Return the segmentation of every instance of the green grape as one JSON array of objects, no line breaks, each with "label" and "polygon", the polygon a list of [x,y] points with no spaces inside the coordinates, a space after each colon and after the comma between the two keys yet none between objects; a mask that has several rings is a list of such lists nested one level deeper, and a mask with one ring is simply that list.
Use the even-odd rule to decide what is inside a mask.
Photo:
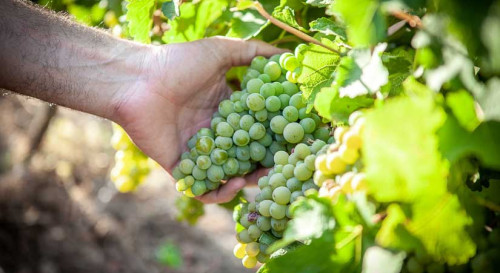
[{"label": "green grape", "polygon": [[249,147],[250,149],[250,158],[255,161],[259,161],[264,159],[266,155],[266,148],[262,145],[255,141],[251,143]]},{"label": "green grape", "polygon": [[206,177],[206,170],[204,170],[200,168],[197,166],[196,166],[193,168],[192,175],[196,180],[204,180]]},{"label": "green grape", "polygon": [[[268,98],[268,97],[276,95],[275,94],[275,88],[273,84],[269,83],[266,83],[262,85],[259,91],[259,92],[264,98]],[[267,77],[267,74],[263,74],[266,75]]]},{"label": "green grape", "polygon": [[227,123],[228,123],[232,126],[234,130],[238,130],[240,128],[239,124],[240,120],[240,115],[236,113],[232,113],[228,115],[227,119]]},{"label": "green grape", "polygon": [[304,163],[309,170],[314,171],[315,169],[315,165],[316,155],[312,154],[310,155],[309,155],[304,159]]},{"label": "green grape", "polygon": [[288,157],[289,157],[288,153],[287,153],[283,151],[277,151],[274,155],[274,161],[276,164],[285,165],[288,163]]},{"label": "green grape", "polygon": [[321,118],[316,114],[315,113],[311,113],[311,117],[315,122],[316,126],[315,126],[316,128],[321,126],[322,124]]},{"label": "green grape", "polygon": [[292,71],[287,71],[286,74],[286,80],[289,82],[293,83],[297,83],[299,76],[298,74]]},{"label": "green grape", "polygon": [[241,101],[240,99],[241,105],[242,105],[244,110],[249,110],[247,105],[246,102],[247,99],[249,95],[249,93],[244,93],[241,97]]},{"label": "green grape", "polygon": [[176,190],[179,192],[181,192],[186,190],[190,187],[188,186],[187,186],[184,180],[185,179],[180,179],[182,180],[178,180],[175,185],[176,186]]},{"label": "green grape", "polygon": [[245,115],[240,118],[240,122],[239,124],[241,128],[242,129],[246,131],[250,131],[249,130],[254,123],[255,123],[254,118],[250,115]]},{"label": "green grape", "polygon": [[212,164],[212,162],[209,156],[203,155],[202,155],[198,157],[196,161],[196,165],[202,170],[205,170],[209,168]]},{"label": "green grape", "polygon": [[185,177],[185,175],[180,171],[179,167],[175,167],[172,173],[172,175],[175,180],[179,180]]},{"label": "green grape", "polygon": [[286,186],[291,192],[298,191],[302,189],[302,182],[298,179],[295,177],[291,177],[293,178],[288,179],[286,183]]},{"label": "green grape", "polygon": [[277,165],[275,165],[273,170],[275,174],[276,173],[281,173],[283,168],[283,165],[278,164],[274,163]]},{"label": "green grape", "polygon": [[262,110],[255,112],[255,119],[258,121],[263,122],[267,120],[267,111],[266,109],[262,109]]},{"label": "green grape", "polygon": [[266,103],[265,101],[267,111],[271,112],[275,112],[280,110],[281,104],[281,102],[279,98],[275,96],[270,96],[266,99]]},{"label": "green grape", "polygon": [[265,168],[271,168],[274,164],[273,155],[269,150],[265,152],[267,153],[266,154],[264,159],[260,161],[260,164]]},{"label": "green grape", "polygon": [[317,154],[326,144],[323,140],[317,139],[311,145],[310,149],[312,154]]},{"label": "green grape", "polygon": [[239,101],[240,100],[243,93],[242,91],[233,91],[233,92],[230,97],[230,100],[233,102]]},{"label": "green grape", "polygon": [[261,73],[263,73],[264,66],[268,63],[266,62],[268,62],[266,58],[262,56],[257,56],[252,59],[250,67],[251,68]]},{"label": "green grape", "polygon": [[267,217],[271,216],[270,212],[270,208],[271,206],[274,202],[270,200],[262,200],[257,206],[257,210],[259,211],[260,215]]},{"label": "green grape", "polygon": [[189,149],[191,149],[195,147],[197,139],[197,137],[198,136],[194,135],[189,139],[187,144]]},{"label": "green grape", "polygon": [[[248,81],[246,86],[248,93],[252,94],[253,93],[259,93],[260,89],[264,83],[261,79],[255,78]],[[242,97],[243,99],[243,96]]]},{"label": "green grape", "polygon": [[[195,148],[196,150],[199,155],[209,155],[214,148],[215,144],[213,139],[209,137],[205,136],[203,136],[199,138],[198,139],[195,146]],[[230,125],[226,123],[229,127],[230,127]]]},{"label": "green grape", "polygon": [[269,58],[269,61],[273,61],[274,62],[279,63],[279,60],[281,56],[281,54],[276,54],[274,55]]},{"label": "green grape", "polygon": [[257,93],[251,93],[247,98],[246,102],[249,109],[255,112],[262,110],[265,108],[265,98],[261,95]]},{"label": "green grape", "polygon": [[239,164],[237,159],[233,158],[228,158],[226,162],[223,165],[223,169],[224,173],[228,175],[228,176],[232,176],[237,174],[239,169]]},{"label": "green grape", "polygon": [[244,130],[240,129],[233,134],[233,135],[232,139],[235,145],[240,146],[246,146],[250,141],[250,137],[248,132]]},{"label": "green grape", "polygon": [[266,187],[261,188],[261,192],[260,193],[263,201],[264,200],[271,200],[272,198],[272,191],[273,191],[270,186],[266,186]]},{"label": "green grape", "polygon": [[205,182],[207,190],[213,190],[217,189],[220,185],[222,183],[218,182],[214,182],[207,180],[205,180]]},{"label": "green grape", "polygon": [[285,117],[289,122],[293,122],[298,120],[298,109],[293,106],[288,106],[283,109],[283,117]]},{"label": "green grape", "polygon": [[280,109],[282,110],[288,106],[289,106],[290,96],[287,94],[282,94],[278,96],[280,97],[279,98],[281,102],[281,106]]},{"label": "green grape", "polygon": [[269,178],[268,176],[264,176],[260,178],[259,178],[258,182],[258,186],[261,190],[269,185]]},{"label": "green grape", "polygon": [[233,106],[236,113],[240,113],[244,111],[246,105],[242,105],[244,104],[240,101],[236,101]]},{"label": "green grape", "polygon": [[300,190],[292,192],[290,200],[291,203],[295,202],[299,198],[304,196],[303,192]]},{"label": "green grape", "polygon": [[243,175],[249,172],[251,168],[252,167],[250,162],[246,160],[247,161],[243,161],[239,160],[238,163],[239,163],[239,167],[238,174]]},{"label": "green grape", "polygon": [[284,231],[286,227],[286,225],[288,221],[289,220],[285,218],[283,219],[278,219],[272,218],[271,221],[271,226],[273,230],[278,231]]},{"label": "green grape", "polygon": [[279,151],[284,151],[286,150],[285,146],[275,141],[276,142],[273,142],[269,148],[270,152],[274,155],[275,154]]},{"label": "green grape", "polygon": [[224,178],[224,174],[225,175],[222,167],[217,165],[212,165],[207,171],[207,177],[210,181],[214,182],[218,182],[222,180]]},{"label": "green grape", "polygon": [[284,90],[284,89],[281,83],[277,82],[270,83],[273,85],[273,86],[275,90],[275,96],[279,96],[279,95],[283,94]]},{"label": "green grape", "polygon": [[191,159],[189,158],[191,157],[189,152],[185,152],[181,154],[181,160],[187,159]]},{"label": "green grape", "polygon": [[215,143],[216,147],[219,148],[226,150],[227,150],[232,147],[233,143],[233,141],[231,138],[227,137],[218,136],[217,138],[216,136]]},{"label": "green grape", "polygon": [[192,173],[193,167],[194,169],[195,164],[192,160],[188,159],[183,159],[179,164],[179,169],[182,173],[187,175]]},{"label": "green grape", "polygon": [[294,153],[290,155],[288,159],[288,163],[293,165],[295,166],[300,159],[296,153]]},{"label": "green grape", "polygon": [[[286,179],[289,179],[293,177],[294,166],[290,164],[285,164],[283,167],[282,172],[282,173]],[[288,163],[288,157],[287,159],[287,163]]]},{"label": "green grape", "polygon": [[191,190],[193,194],[193,195],[198,196],[203,195],[207,190],[206,186],[205,181],[198,180],[194,182],[195,183],[191,186]]},{"label": "green grape", "polygon": [[269,208],[269,213],[272,218],[277,219],[282,219],[285,217],[286,211],[287,206],[278,204],[279,203],[272,202],[272,203]]},{"label": "green grape", "polygon": [[291,191],[286,187],[285,186],[282,186],[275,188],[272,195],[274,201],[279,204],[284,205],[288,204],[290,200],[291,195]]},{"label": "green grape", "polygon": [[264,69],[264,73],[268,75],[269,75],[270,79],[273,81],[277,80],[281,75],[281,68],[278,63],[277,63],[273,61],[269,61],[265,66]]},{"label": "green grape", "polygon": [[257,261],[256,257],[245,256],[242,260],[242,263],[244,267],[250,269],[256,266]]},{"label": "green grape", "polygon": [[306,134],[310,134],[313,133],[316,128],[316,124],[315,121],[311,118],[305,118],[300,121],[300,125],[303,127],[304,131]]},{"label": "green grape", "polygon": [[303,100],[302,95],[302,93],[297,93],[290,97],[289,105],[293,106],[298,109],[304,108],[306,105]]},{"label": "green grape", "polygon": [[294,175],[297,179],[301,181],[305,181],[312,177],[313,172],[308,168],[306,164],[300,164],[296,166],[294,170]]},{"label": "green grape", "polygon": [[315,189],[317,190],[318,188],[316,184],[311,180],[309,180],[305,181],[302,185],[302,192],[305,192],[310,189]]},{"label": "green grape", "polygon": [[309,113],[307,112],[307,108],[303,107],[305,108],[300,108],[299,113],[299,119],[301,119],[310,118],[311,117],[311,113]]},{"label": "green grape", "polygon": [[269,231],[271,228],[271,219],[268,217],[263,216],[259,216],[256,223],[257,227],[262,231]]},{"label": "green grape", "polygon": [[282,83],[283,89],[284,89],[284,93],[290,96],[290,97],[299,92],[299,90],[296,84],[292,83],[288,81],[286,81]]},{"label": "green grape", "polygon": [[325,142],[327,142],[330,136],[330,131],[328,128],[324,127],[321,127],[317,129],[316,130],[313,134],[315,139],[319,139]]},{"label": "green grape", "polygon": [[259,238],[261,236],[262,232],[256,224],[252,224],[248,229],[248,232],[251,239],[255,240]]},{"label": "green grape", "polygon": [[229,100],[225,100],[221,101],[218,108],[219,114],[223,117],[227,117],[229,114],[234,112],[233,102]]},{"label": "green grape", "polygon": [[273,132],[277,134],[283,134],[285,128],[288,124],[288,121],[282,116],[275,116],[270,122],[270,127]]},{"label": "green grape", "polygon": [[250,79],[256,78],[261,74],[258,70],[254,69],[250,69],[252,68],[248,69],[247,68],[246,76]]},{"label": "green grape", "polygon": [[304,131],[302,127],[299,123],[293,122],[288,124],[287,124],[283,131],[283,135],[286,141],[290,143],[299,143],[302,139],[304,136]]},{"label": "green grape", "polygon": [[309,47],[305,44],[300,44],[295,48],[294,53],[297,58],[300,58],[297,56],[303,55],[305,50]]},{"label": "green grape", "polygon": [[248,161],[250,158],[250,150],[248,146],[241,146],[236,148],[236,156],[238,160],[244,161]]},{"label": "green grape", "polygon": [[228,154],[228,157],[231,158],[236,158],[236,148],[237,147],[233,146],[227,150]]},{"label": "green grape", "polygon": [[282,54],[281,55],[279,59],[279,63],[281,67],[285,67],[284,63],[286,62],[284,61],[290,57],[294,57],[294,55],[293,54],[289,52],[286,52]]},{"label": "green grape", "polygon": [[310,147],[305,144],[301,143],[296,145],[294,152],[300,159],[305,159],[309,154],[310,156],[311,152],[309,148]]},{"label": "green grape", "polygon": [[266,147],[268,147],[272,144],[273,140],[271,135],[267,133],[262,138],[258,139],[258,142],[262,145]]},{"label": "green grape", "polygon": [[227,161],[228,157],[227,151],[222,149],[217,148],[213,150],[210,156],[211,161],[216,165],[221,165],[225,163]]},{"label": "green grape", "polygon": [[230,124],[226,122],[220,122],[217,126],[216,130],[217,134],[217,135],[225,137],[230,137],[233,135],[234,131],[233,127]]},{"label": "green grape", "polygon": [[280,173],[274,173],[276,174],[272,174],[269,179],[269,184],[273,190],[281,186],[285,186],[286,184],[286,178]]},{"label": "green grape", "polygon": [[266,74],[262,74],[257,77],[262,80],[265,83],[263,84],[267,83],[270,83],[271,81],[270,77],[268,77],[270,76]]},{"label": "green grape", "polygon": [[299,67],[299,63],[296,57],[295,56],[291,56],[285,60],[283,65],[281,66],[283,67],[287,70],[289,71],[293,71],[297,68]]},{"label": "green grape", "polygon": [[237,234],[237,238],[239,242],[247,244],[253,241],[250,237],[247,230],[245,229],[243,230]]},{"label": "green grape", "polygon": [[263,138],[266,134],[266,130],[264,126],[260,123],[256,123],[252,125],[249,131],[249,136],[251,139],[258,140]]}]

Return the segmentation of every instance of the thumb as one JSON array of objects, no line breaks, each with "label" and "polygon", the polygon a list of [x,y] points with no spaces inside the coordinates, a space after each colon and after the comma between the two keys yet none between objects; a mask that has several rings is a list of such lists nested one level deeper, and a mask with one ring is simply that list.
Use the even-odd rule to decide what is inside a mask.
[{"label": "thumb", "polygon": [[232,66],[236,66],[249,65],[255,56],[260,56],[269,57],[276,54],[280,54],[287,51],[286,49],[282,49],[278,48],[259,40],[246,40],[224,37],[214,37],[207,39],[213,41],[222,54],[220,55],[225,55],[229,58],[224,58],[229,62],[225,65]]}]

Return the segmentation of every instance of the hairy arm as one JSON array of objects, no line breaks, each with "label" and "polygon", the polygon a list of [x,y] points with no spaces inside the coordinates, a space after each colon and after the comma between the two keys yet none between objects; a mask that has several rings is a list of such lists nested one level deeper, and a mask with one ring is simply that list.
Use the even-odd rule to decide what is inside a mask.
[{"label": "hairy arm", "polygon": [[0,6],[0,87],[12,91],[85,112],[112,119],[120,99],[131,87],[141,83],[146,74],[141,73],[147,51],[153,51],[153,47],[139,44],[115,38],[105,32],[79,25],[57,14],[18,0],[2,0]]}]

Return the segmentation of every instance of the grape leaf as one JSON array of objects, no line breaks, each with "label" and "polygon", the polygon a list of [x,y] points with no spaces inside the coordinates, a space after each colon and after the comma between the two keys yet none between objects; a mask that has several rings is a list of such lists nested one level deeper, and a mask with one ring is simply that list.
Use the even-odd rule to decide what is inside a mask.
[{"label": "grape leaf", "polygon": [[131,0],[127,5],[127,10],[126,19],[128,22],[129,33],[136,41],[144,43],[150,43],[150,32],[152,25],[152,13],[155,1],[153,0]]},{"label": "grape leaf", "polygon": [[304,31],[304,30],[297,22],[295,18],[295,14],[294,10],[287,6],[279,6],[274,9],[272,16],[281,21],[297,29]]},{"label": "grape leaf", "polygon": [[393,96],[398,95],[403,92],[403,83],[412,73],[412,69],[414,57],[414,49],[407,49],[400,47],[385,53],[382,56],[382,60],[384,65],[387,69],[389,73],[388,79],[388,83],[382,87],[381,91],[389,96]]},{"label": "grape leaf", "polygon": [[366,168],[366,173],[370,191],[378,201],[385,202],[399,201],[406,202],[411,202],[419,197],[428,195],[430,190],[434,194],[443,194],[446,190],[445,176],[447,172],[446,165],[438,150],[438,140],[435,134],[436,130],[441,127],[445,117],[443,111],[435,106],[432,98],[430,94],[426,97],[411,97],[391,99],[380,107],[366,114],[366,127],[363,133],[363,158]]},{"label": "grape leaf", "polygon": [[382,248],[378,246],[372,246],[366,250],[363,260],[363,268],[362,273],[378,273],[382,272],[387,273],[399,273],[401,270],[403,265],[403,261],[407,255],[403,252],[399,252],[395,253],[386,249]]},{"label": "grape leaf", "polygon": [[208,28],[218,17],[222,15],[224,10],[227,8],[228,2],[224,0],[207,0],[194,3],[190,2],[182,4],[180,7],[180,16],[171,22],[171,29],[163,34],[162,40],[166,43],[177,43],[196,40],[205,37]]},{"label": "grape leaf", "polygon": [[385,19],[382,14],[379,1],[375,0],[335,0],[332,5],[332,10],[340,14],[345,23],[349,27],[347,30],[347,35],[349,40],[353,45],[363,47],[374,45],[382,41],[386,36],[386,26]]},{"label": "grape leaf", "polygon": [[458,90],[460,91],[448,93],[446,96],[446,102],[447,106],[451,109],[454,115],[462,126],[469,131],[473,131],[480,123],[476,114],[474,98],[465,90]]},{"label": "grape leaf", "polygon": [[334,1],[332,0],[307,0],[306,3],[312,6],[319,7],[325,7],[329,5]]},{"label": "grape leaf", "polygon": [[[301,89],[303,93],[303,96],[311,102],[313,102],[315,88],[328,81],[331,80],[331,76],[337,66],[338,62],[340,58],[338,54],[320,46],[313,44],[303,51],[304,58],[301,65],[303,65],[301,74],[298,79],[298,81],[301,85]],[[322,39],[323,43],[331,47],[338,49],[337,45],[326,39]],[[319,89],[315,90],[319,92]]]},{"label": "grape leaf", "polygon": [[388,71],[384,66],[380,56],[387,46],[386,44],[378,44],[372,52],[368,49],[352,49],[347,57],[342,58],[337,68],[334,86],[338,87],[340,97],[348,97],[353,98],[361,95],[372,94],[379,90],[383,85],[387,84],[389,75]]},{"label": "grape leaf", "polygon": [[323,17],[322,17],[309,23],[310,29],[310,31],[314,31],[322,33],[326,35],[334,35],[339,37],[343,40],[344,40],[348,39],[346,37],[345,28],[340,26],[339,24],[327,18]]},{"label": "grape leaf", "polygon": [[482,93],[476,96],[479,103],[484,114],[484,120],[491,120],[500,121],[500,107],[498,107],[498,103],[500,100],[500,78],[493,78],[488,81],[486,86]]},{"label": "grape leaf", "polygon": [[337,89],[332,87],[327,88],[322,88],[320,92],[316,96],[314,104],[315,108],[321,116],[337,123],[342,122],[347,122],[350,114],[358,109],[368,107],[372,105],[375,99],[365,96],[359,96],[354,98],[344,97],[340,97],[339,93]]},{"label": "grape leaf", "polygon": [[247,10],[239,12],[234,12],[231,21],[231,27],[229,31],[225,36],[246,39],[250,38],[256,35],[261,31],[269,24],[265,18],[260,15],[257,11],[253,10]]},{"label": "grape leaf", "polygon": [[179,1],[177,0],[172,0],[163,3],[161,8],[162,12],[169,20],[173,20],[178,16],[180,15],[179,10]]}]

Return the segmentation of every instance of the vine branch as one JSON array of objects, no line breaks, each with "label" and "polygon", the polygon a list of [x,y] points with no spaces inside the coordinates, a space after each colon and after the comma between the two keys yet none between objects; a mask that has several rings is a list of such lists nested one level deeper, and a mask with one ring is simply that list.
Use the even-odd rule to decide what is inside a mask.
[{"label": "vine branch", "polygon": [[312,37],[290,26],[271,16],[264,8],[261,3],[254,1],[253,6],[261,15],[267,19],[272,23],[282,29],[306,41],[317,45],[325,48],[340,55],[340,52],[337,50],[320,42]]},{"label": "vine branch", "polygon": [[423,25],[422,24],[420,17],[416,16],[417,15],[412,15],[400,10],[393,10],[395,11],[391,11],[391,15],[399,19],[406,21],[411,27],[418,28],[422,28]]}]

